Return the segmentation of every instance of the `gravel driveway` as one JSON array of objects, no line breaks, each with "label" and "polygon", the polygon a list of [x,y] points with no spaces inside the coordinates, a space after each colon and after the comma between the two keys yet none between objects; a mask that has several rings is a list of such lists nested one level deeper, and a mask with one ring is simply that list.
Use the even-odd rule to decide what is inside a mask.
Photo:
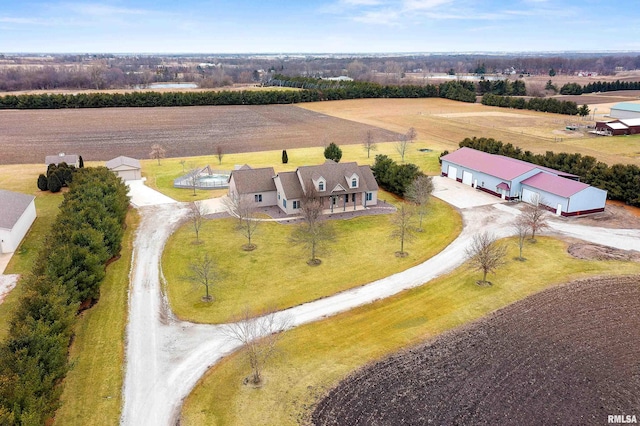
[{"label": "gravel driveway", "polygon": [[[185,205],[173,203],[139,209],[142,217],[135,241],[132,262],[129,301],[129,322],[127,328],[126,368],[123,393],[124,403],[121,420],[122,425],[174,425],[179,418],[182,401],[189,394],[200,378],[211,366],[239,346],[225,338],[219,325],[194,324],[177,320],[172,314],[161,290],[161,275],[159,264],[165,242],[187,212]],[[519,214],[519,210],[506,204],[495,204],[461,210],[464,225],[462,233],[440,253],[422,264],[366,285],[286,310],[276,314],[285,316],[292,327],[318,320],[423,284],[463,264],[465,249],[478,231],[490,231],[498,238],[510,236],[512,220]],[[614,234],[611,230],[574,225],[552,219],[552,227],[555,232],[599,243],[607,236],[606,244],[621,248],[638,246],[640,230],[620,230]]]}]

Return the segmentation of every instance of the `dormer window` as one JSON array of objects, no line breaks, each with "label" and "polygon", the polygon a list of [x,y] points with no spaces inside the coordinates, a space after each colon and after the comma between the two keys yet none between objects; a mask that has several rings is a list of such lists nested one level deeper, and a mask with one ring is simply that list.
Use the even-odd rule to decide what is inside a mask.
[{"label": "dormer window", "polygon": [[325,182],[322,181],[318,182],[318,191],[322,191],[326,190],[324,188],[324,183]]},{"label": "dormer window", "polygon": [[356,188],[357,186],[357,178],[354,177],[351,181],[351,186],[352,188]]}]

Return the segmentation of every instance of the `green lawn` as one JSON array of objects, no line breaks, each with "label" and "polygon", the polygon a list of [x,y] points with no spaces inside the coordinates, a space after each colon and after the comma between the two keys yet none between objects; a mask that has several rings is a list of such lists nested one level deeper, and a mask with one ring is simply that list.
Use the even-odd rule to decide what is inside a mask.
[{"label": "green lawn", "polygon": [[[225,155],[220,165],[216,156],[162,159],[159,166],[156,160],[141,160],[143,176],[147,178],[147,185],[179,201],[192,201],[221,196],[226,193],[226,190],[197,190],[194,197],[192,189],[173,188],[173,180],[185,174],[192,167],[203,167],[209,164],[213,170],[233,170],[236,165],[247,164],[255,168],[273,166],[276,172],[295,170],[298,166],[320,164],[325,161],[323,153],[324,147],[287,149],[289,161],[286,165],[281,163],[282,151],[268,151]],[[394,143],[379,143],[376,151],[371,151],[371,157],[367,158],[366,152],[360,144],[340,146],[343,152],[341,162],[355,161],[361,164],[373,164],[375,154],[386,154],[400,163],[400,155],[396,152]],[[411,145],[405,157],[405,162],[411,162],[417,165],[427,174],[440,174],[438,159],[440,151],[422,152],[418,150],[430,148],[424,143],[417,141]],[[184,167],[179,163],[185,161]]]},{"label": "green lawn", "polygon": [[[167,291],[173,311],[181,318],[197,322],[218,323],[227,321],[247,307],[256,313],[268,308],[281,309],[323,297],[379,279],[423,262],[444,249],[461,231],[461,218],[453,208],[439,200],[433,198],[430,202],[429,214],[425,217],[423,227],[426,231],[419,234],[415,241],[404,245],[409,254],[406,258],[397,258],[394,253],[399,249],[399,243],[388,237],[391,233],[390,215],[365,216],[348,220],[332,220],[338,238],[327,255],[321,256],[322,264],[313,268],[307,265],[308,253],[299,247],[292,247],[288,238],[294,226],[269,222],[261,223],[253,241],[259,247],[251,252],[242,251],[242,245],[247,241],[235,229],[236,219],[216,219],[205,222],[201,230],[203,244],[193,244],[195,237],[191,224],[184,224],[168,241],[163,256],[163,270],[168,283]],[[205,252],[210,254],[221,273],[212,290],[215,301],[210,303],[200,301],[206,289],[189,281],[189,265],[195,259],[202,258]]]},{"label": "green lawn", "polygon": [[[298,328],[286,333],[280,344],[282,356],[265,369],[265,385],[258,389],[243,385],[242,381],[250,372],[240,353],[233,354],[211,369],[185,401],[181,421],[182,425],[295,425],[303,422],[313,406],[325,391],[334,386],[354,369],[431,338],[442,332],[472,321],[507,305],[544,289],[575,278],[604,274],[640,274],[640,264],[631,262],[589,261],[574,259],[566,253],[567,243],[541,236],[536,244],[527,244],[524,254],[529,260],[524,263],[510,260],[506,266],[490,278],[494,285],[490,287],[480,287],[474,284],[479,275],[463,267],[424,286],[404,292],[394,297],[361,307],[329,319]],[[515,240],[510,238],[508,260],[517,255]]]},{"label": "green lawn", "polygon": [[137,211],[131,210],[127,217],[127,227],[122,244],[121,257],[108,266],[106,277],[101,285],[99,302],[89,310],[84,312],[76,325],[74,342],[70,350],[70,357],[73,367],[67,375],[61,400],[63,406],[56,412],[55,425],[115,425],[119,422],[122,400],[125,331],[127,315],[127,299],[132,248],[139,217]]}]

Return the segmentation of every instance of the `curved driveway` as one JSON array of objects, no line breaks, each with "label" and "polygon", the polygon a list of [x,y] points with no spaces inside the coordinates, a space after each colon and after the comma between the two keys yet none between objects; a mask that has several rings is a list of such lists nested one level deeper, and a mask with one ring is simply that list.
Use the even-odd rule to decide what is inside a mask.
[{"label": "curved driveway", "polygon": [[[181,219],[186,216],[186,208],[180,203],[141,208],[142,219],[136,236],[130,276],[129,319],[127,330],[126,368],[123,392],[124,403],[121,420],[122,425],[174,425],[179,417],[182,401],[190,392],[200,378],[210,367],[239,346],[225,338],[219,325],[203,325],[179,321],[172,315],[161,290],[161,271],[159,266],[164,244]],[[463,232],[440,253],[420,265],[363,286],[279,312],[277,315],[285,315],[292,327],[324,318],[425,283],[463,264],[466,249],[476,231],[485,230],[500,238],[511,234],[511,223],[519,211],[503,203],[461,210],[464,223]],[[622,248],[639,247],[640,230],[605,230],[553,221],[553,231],[586,240]]]}]

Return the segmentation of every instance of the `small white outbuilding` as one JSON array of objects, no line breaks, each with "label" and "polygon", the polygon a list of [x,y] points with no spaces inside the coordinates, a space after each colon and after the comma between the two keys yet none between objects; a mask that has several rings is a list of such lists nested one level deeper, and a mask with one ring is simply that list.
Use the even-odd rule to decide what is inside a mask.
[{"label": "small white outbuilding", "polygon": [[4,190],[0,190],[0,253],[10,253],[15,251],[29,230],[36,218],[35,196]]},{"label": "small white outbuilding", "polygon": [[141,168],[139,160],[124,156],[120,156],[111,160],[106,163],[106,167],[114,173],[124,181],[137,180],[141,180]]}]

